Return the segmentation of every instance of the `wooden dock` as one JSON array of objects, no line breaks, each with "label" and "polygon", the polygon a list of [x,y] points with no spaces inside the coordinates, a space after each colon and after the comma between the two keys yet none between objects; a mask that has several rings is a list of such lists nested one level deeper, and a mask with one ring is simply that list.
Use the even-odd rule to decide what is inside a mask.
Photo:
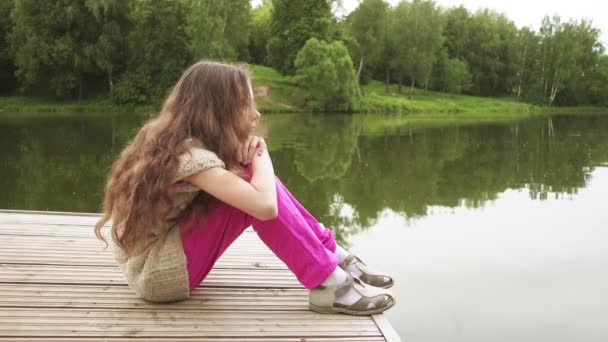
[{"label": "wooden dock", "polygon": [[171,304],[152,304],[136,298],[128,287],[109,250],[103,251],[102,245],[93,235],[93,225],[99,215],[89,214],[34,212],[0,210],[0,341],[122,341],[128,339],[151,341],[340,341],[401,341],[383,314],[367,317],[316,314],[308,309],[308,292],[288,269],[257,237],[254,231],[249,229],[235,242],[219,260],[201,287],[197,288],[188,300]]}]

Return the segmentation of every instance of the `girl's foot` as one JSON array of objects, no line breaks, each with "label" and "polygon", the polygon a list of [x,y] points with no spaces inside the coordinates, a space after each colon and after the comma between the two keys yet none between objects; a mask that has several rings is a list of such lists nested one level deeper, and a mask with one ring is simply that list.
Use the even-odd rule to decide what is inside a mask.
[{"label": "girl's foot", "polygon": [[375,272],[369,269],[366,264],[361,261],[358,257],[353,254],[350,254],[338,265],[343,269],[354,276],[358,278],[365,283],[372,286],[380,288],[391,288],[394,284],[393,279],[390,277],[381,273]]},{"label": "girl's foot", "polygon": [[382,288],[388,288],[393,286],[393,279],[390,277],[381,273],[370,270],[365,263],[364,263],[357,257],[338,245],[337,245],[335,253],[339,260],[339,266],[343,269],[364,282],[369,285]]},{"label": "girl's foot", "polygon": [[[354,277],[346,271],[347,279],[343,282],[339,284],[324,286],[322,285],[310,291],[309,300],[309,306],[311,310],[320,313],[341,313],[353,315],[369,315],[381,313],[395,305],[396,300],[390,291],[363,284],[360,280]],[[348,304],[344,303],[344,297],[352,297],[352,292],[355,292],[358,300]]]}]

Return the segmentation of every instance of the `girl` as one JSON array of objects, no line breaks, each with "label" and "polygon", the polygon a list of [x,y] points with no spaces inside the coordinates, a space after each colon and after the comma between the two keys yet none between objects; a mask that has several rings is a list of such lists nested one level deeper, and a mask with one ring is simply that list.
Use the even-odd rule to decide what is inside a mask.
[{"label": "girl", "polygon": [[112,219],[111,238],[112,248],[130,286],[138,296],[149,301],[164,302],[185,299],[205,278],[224,251],[248,226],[252,226],[260,238],[289,268],[303,285],[310,289],[309,306],[315,312],[366,315],[379,313],[393,306],[396,300],[386,289],[393,284],[391,277],[372,272],[359,259],[336,244],[333,233],[315,220],[298,202],[274,174],[273,167],[264,139],[251,134],[261,116],[255,107],[249,74],[244,67],[222,63],[203,61],[193,65],[185,71],[166,99],[159,115],[146,123],[115,162],[106,185],[103,216],[95,226],[96,236],[105,242],[101,230],[105,223]]}]

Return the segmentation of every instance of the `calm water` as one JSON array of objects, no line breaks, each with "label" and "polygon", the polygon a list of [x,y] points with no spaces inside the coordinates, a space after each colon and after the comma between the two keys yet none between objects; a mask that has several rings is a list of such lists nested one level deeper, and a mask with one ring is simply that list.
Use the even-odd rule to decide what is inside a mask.
[{"label": "calm water", "polygon": [[[391,273],[397,280],[398,305],[388,312],[389,319],[405,341],[607,341],[608,337],[608,212],[605,198],[608,187],[608,116],[553,116],[478,123],[462,121],[419,120],[408,117],[284,115],[268,115],[265,124],[276,173],[311,212],[369,264]],[[142,120],[117,115],[112,118],[77,118],[18,120],[0,120],[0,208],[90,212],[99,212],[104,177],[111,162]]]}]

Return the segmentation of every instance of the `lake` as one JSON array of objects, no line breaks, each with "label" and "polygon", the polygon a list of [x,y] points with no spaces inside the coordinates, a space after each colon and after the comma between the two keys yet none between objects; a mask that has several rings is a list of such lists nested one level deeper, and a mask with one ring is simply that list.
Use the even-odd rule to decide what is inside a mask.
[{"label": "lake", "polygon": [[[459,114],[433,116],[273,114],[265,115],[263,125],[276,173],[309,210],[336,233],[337,238],[374,268],[386,271],[395,277],[398,304],[386,314],[404,341],[607,341],[608,337],[608,211],[605,198],[608,187],[608,115],[510,116],[489,115],[492,119],[468,118]],[[115,114],[110,116],[94,115],[54,118],[0,119],[0,208],[84,212],[99,212],[105,176],[110,165],[144,118]]]}]

